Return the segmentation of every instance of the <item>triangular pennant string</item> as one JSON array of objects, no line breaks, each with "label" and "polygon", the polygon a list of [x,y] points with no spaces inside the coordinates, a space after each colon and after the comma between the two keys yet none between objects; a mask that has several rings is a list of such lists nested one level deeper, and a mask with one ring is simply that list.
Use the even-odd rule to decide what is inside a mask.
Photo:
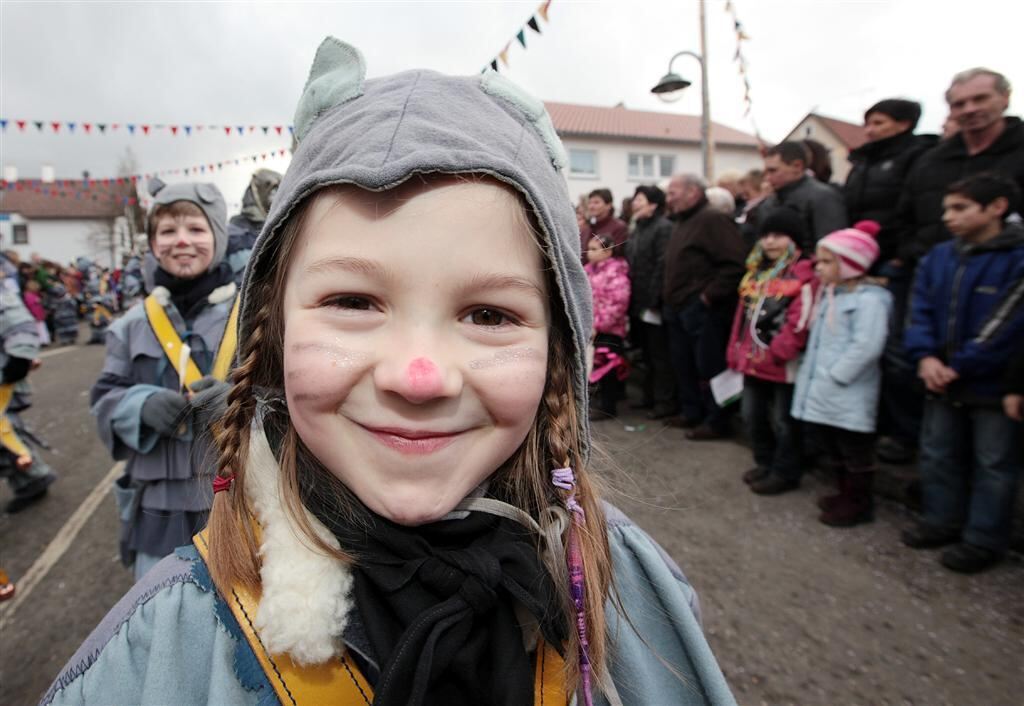
[{"label": "triangular pennant string", "polygon": [[538,7],[538,14],[542,17],[545,22],[548,22],[548,9],[551,3],[551,0],[547,0]]},{"label": "triangular pennant string", "polygon": [[521,29],[516,33],[516,38],[525,50],[526,46],[525,31]]},{"label": "triangular pennant string", "polygon": [[531,17],[527,23],[528,26],[534,31],[539,34],[541,33],[539,25],[535,17]]}]

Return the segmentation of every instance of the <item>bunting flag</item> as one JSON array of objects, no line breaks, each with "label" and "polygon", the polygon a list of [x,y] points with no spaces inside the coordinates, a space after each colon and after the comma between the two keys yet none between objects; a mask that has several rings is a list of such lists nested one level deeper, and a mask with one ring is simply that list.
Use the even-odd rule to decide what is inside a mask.
[{"label": "bunting flag", "polygon": [[221,161],[122,176],[101,178],[89,177],[79,180],[58,179],[52,182],[44,182],[39,179],[23,179],[14,181],[0,180],[0,191],[33,191],[52,198],[66,198],[119,201],[124,204],[133,205],[137,203],[135,197],[126,196],[124,187],[131,185],[134,193],[134,186],[140,182],[144,184],[155,176],[182,176],[187,177],[223,169],[229,166],[238,166],[249,162],[256,163],[270,159],[285,156],[291,152],[290,148],[283,147],[274,150]]},{"label": "bunting flag", "polygon": [[743,52],[743,43],[751,39],[738,18],[733,0],[726,0],[724,8],[731,18],[736,39],[736,50],[732,59],[736,65],[744,87],[743,99],[744,103],[744,116],[748,118],[759,141],[763,142],[753,115],[753,103],[748,71],[748,63]]},{"label": "bunting flag", "polygon": [[482,73],[487,71],[488,67],[494,71],[498,71],[500,66],[509,67],[509,51],[513,44],[513,39],[525,50],[527,48],[526,33],[527,28],[541,35],[540,24],[537,19],[538,15],[545,22],[549,22],[549,8],[552,0],[545,0],[536,9],[535,13],[531,15],[525,24],[505,44],[502,50],[482,69]]},{"label": "bunting flag", "polygon": [[[94,135],[93,127],[101,135],[117,132],[124,128],[133,137],[139,128],[144,136],[160,133],[175,137],[180,136],[190,137],[195,132],[201,132],[204,128],[213,131],[223,130],[226,136],[254,133],[258,128],[265,136],[272,130],[278,135],[282,135],[286,127],[289,133],[293,133],[293,126],[281,124],[277,125],[251,125],[247,126],[235,125],[177,124],[107,123],[77,121],[12,119],[0,117],[0,131],[6,132],[9,127],[16,128],[20,132],[25,132],[29,126],[34,126],[37,132],[43,132],[48,124],[54,134],[59,134],[63,131],[72,134]],[[82,132],[75,132],[80,127]]]}]

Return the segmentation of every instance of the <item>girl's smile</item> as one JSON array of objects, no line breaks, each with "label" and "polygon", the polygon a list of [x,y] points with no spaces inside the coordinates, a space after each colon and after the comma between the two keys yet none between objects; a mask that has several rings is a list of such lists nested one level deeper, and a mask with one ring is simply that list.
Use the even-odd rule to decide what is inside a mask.
[{"label": "girl's smile", "polygon": [[521,444],[536,416],[546,379],[549,315],[541,252],[528,227],[518,197],[504,187],[488,181],[469,182],[452,179],[383,194],[338,188],[312,202],[290,261],[284,297],[286,394],[291,420],[304,444],[373,511],[401,524],[419,524],[441,518],[507,460]]}]

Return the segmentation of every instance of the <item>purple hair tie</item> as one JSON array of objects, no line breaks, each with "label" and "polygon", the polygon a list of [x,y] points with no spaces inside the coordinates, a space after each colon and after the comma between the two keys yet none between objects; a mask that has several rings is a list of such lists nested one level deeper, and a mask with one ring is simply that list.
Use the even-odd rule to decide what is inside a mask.
[{"label": "purple hair tie", "polygon": [[590,675],[591,667],[588,651],[589,646],[585,614],[585,578],[583,561],[579,543],[578,532],[584,521],[585,515],[575,496],[576,484],[573,470],[569,467],[553,469],[551,473],[552,485],[569,493],[565,501],[566,508],[572,515],[573,521],[569,528],[568,545],[568,566],[570,574],[570,585],[572,601],[576,610],[576,626],[580,643],[580,653],[579,658],[583,695],[582,706],[592,706],[592,695]]}]

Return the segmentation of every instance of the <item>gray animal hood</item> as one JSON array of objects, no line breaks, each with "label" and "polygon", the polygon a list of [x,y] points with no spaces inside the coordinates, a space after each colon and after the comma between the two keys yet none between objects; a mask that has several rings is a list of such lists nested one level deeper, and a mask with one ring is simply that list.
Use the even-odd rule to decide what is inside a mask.
[{"label": "gray animal hood", "polygon": [[[225,200],[219,189],[213,183],[200,183],[184,182],[168,185],[158,178],[153,178],[146,187],[154,198],[151,211],[161,205],[165,205],[178,201],[187,201],[196,205],[202,210],[210,224],[214,237],[214,250],[213,257],[206,271],[210,271],[217,267],[224,258],[227,247],[227,212]],[[153,234],[148,232],[150,242]],[[147,286],[147,292],[153,288]]]},{"label": "gray animal hood", "polygon": [[580,410],[582,441],[589,446],[585,352],[592,325],[592,294],[580,260],[578,225],[562,171],[566,162],[563,149],[543,104],[492,70],[476,76],[451,77],[423,69],[365,81],[365,63],[358,49],[329,37],[319,47],[295,116],[295,134],[298,144],[248,264],[241,296],[239,339],[244,340],[257,306],[251,294],[273,273],[281,230],[295,210],[318,190],[330,185],[351,184],[374,192],[393,188],[416,174],[485,174],[516,189],[535,213],[557,284],[556,297],[570,324],[575,344],[575,391]]}]

